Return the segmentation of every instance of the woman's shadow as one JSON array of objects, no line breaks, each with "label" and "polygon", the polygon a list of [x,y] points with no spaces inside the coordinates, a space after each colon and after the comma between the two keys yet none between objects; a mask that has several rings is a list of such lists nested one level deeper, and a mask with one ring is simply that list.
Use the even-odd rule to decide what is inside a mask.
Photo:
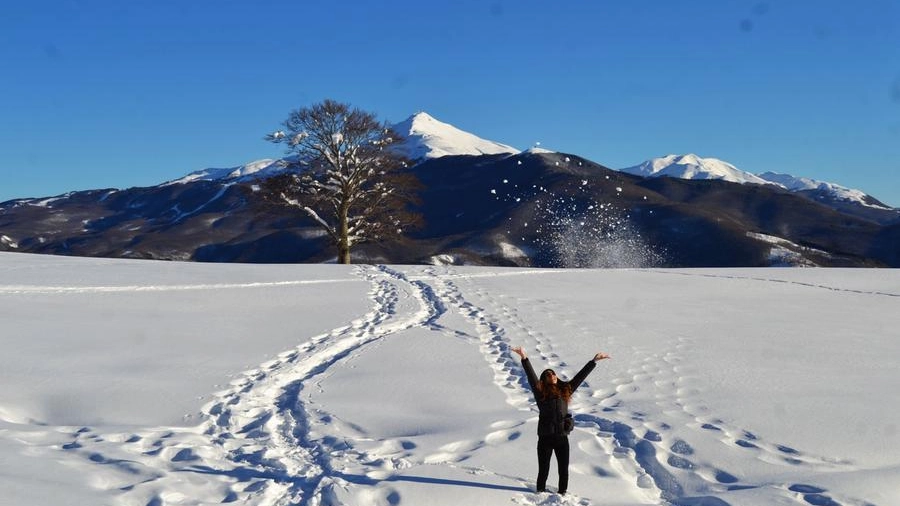
[{"label": "woman's shadow", "polygon": [[470,487],[494,490],[499,490],[519,492],[533,492],[528,487],[520,486],[521,487],[488,483],[439,478],[415,476],[401,475],[392,476],[381,480],[374,479],[366,476],[340,473],[333,475],[352,483],[362,485],[373,485],[383,482],[407,482],[437,485]]}]

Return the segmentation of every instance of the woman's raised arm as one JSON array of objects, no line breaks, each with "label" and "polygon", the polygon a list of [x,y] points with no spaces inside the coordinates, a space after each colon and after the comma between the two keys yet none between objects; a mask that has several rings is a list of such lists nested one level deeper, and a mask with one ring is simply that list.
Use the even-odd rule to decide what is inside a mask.
[{"label": "woman's raised arm", "polygon": [[514,347],[510,349],[519,356],[523,360],[527,358],[525,351],[522,347]]},{"label": "woman's raised arm", "polygon": [[538,379],[531,363],[522,347],[514,347],[510,349],[516,354],[520,356],[523,367],[526,373],[526,377],[533,393],[538,383]]}]

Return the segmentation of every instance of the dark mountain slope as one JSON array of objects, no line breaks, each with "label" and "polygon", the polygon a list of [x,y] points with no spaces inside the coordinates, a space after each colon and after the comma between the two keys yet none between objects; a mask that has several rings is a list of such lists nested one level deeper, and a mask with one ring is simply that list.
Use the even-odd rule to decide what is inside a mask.
[{"label": "dark mountain slope", "polygon": [[[542,266],[762,266],[776,264],[838,266],[899,266],[897,224],[887,226],[849,215],[775,187],[729,183],[715,180],[648,179],[615,171],[576,156],[557,153],[525,152],[515,155],[447,156],[426,161],[412,168],[424,185],[419,209],[427,223],[401,244],[363,244],[354,250],[354,262],[426,263],[447,262],[472,264]],[[75,192],[52,199],[17,200],[0,204],[0,249],[48,254],[232,262],[330,262],[335,256],[322,233],[304,213],[265,205],[251,182],[193,181],[145,188]]]}]

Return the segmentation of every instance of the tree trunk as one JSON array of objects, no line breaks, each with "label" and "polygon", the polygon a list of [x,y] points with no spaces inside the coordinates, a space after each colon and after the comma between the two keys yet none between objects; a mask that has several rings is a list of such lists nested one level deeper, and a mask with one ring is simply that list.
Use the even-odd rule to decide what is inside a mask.
[{"label": "tree trunk", "polygon": [[348,217],[349,211],[347,205],[342,205],[340,209],[340,214],[339,218],[340,222],[339,227],[338,256],[338,263],[343,264],[351,264],[350,255],[349,232]]},{"label": "tree trunk", "polygon": [[341,264],[351,264],[350,257],[350,248],[343,244],[339,246],[338,262]]}]

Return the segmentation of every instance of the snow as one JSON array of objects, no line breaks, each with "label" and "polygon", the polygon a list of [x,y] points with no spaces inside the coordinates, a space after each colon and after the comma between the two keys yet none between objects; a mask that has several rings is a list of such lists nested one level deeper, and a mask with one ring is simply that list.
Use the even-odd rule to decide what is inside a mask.
[{"label": "snow", "polygon": [[54,203],[58,201],[62,200],[72,195],[72,192],[68,192],[68,193],[54,197],[38,199],[23,199],[16,201],[18,206],[19,202],[20,203],[37,207],[43,207],[52,208]]},{"label": "snow", "polygon": [[787,174],[768,172],[760,174],[760,177],[768,181],[778,184],[791,191],[818,190],[829,194],[840,200],[850,201],[865,206],[880,209],[891,209],[890,207],[882,206],[870,203],[867,199],[868,195],[860,190],[851,189],[834,183],[824,182],[808,178],[798,177]]},{"label": "snow", "polygon": [[648,160],[636,166],[619,169],[620,171],[644,177],[671,177],[685,179],[717,179],[742,184],[751,184],[774,185],[792,192],[815,190],[824,192],[839,200],[849,201],[863,206],[889,210],[893,208],[873,203],[868,195],[863,191],[848,188],[837,184],[786,174],[771,172],[766,172],[756,175],[739,169],[731,164],[715,158],[702,158],[693,154],[673,155]]},{"label": "snow", "polygon": [[[394,146],[411,160],[456,155],[511,154],[519,153],[518,149],[499,143],[483,139],[473,134],[461,130],[449,124],[442,122],[423,112],[419,112],[393,127],[404,138]],[[267,158],[228,168],[207,168],[195,171],[183,177],[164,183],[164,185],[182,184],[197,181],[218,181],[222,182],[253,181],[276,175],[284,171],[288,161],[297,162],[296,157],[279,160]],[[291,145],[295,145],[309,135],[305,131],[295,135],[291,140]],[[283,139],[285,134],[282,130],[271,133],[273,139]],[[339,133],[332,137],[336,143],[344,137]],[[53,200],[47,200],[34,205],[48,205]]]},{"label": "snow", "polygon": [[456,265],[461,263],[461,259],[454,255],[450,254],[439,254],[431,257],[429,263],[433,265]]},{"label": "snow", "polygon": [[[900,445],[897,373],[900,368],[900,334],[895,319],[900,301],[900,271],[867,269],[536,269],[441,266],[239,265],[73,258],[2,253],[0,257],[0,347],[0,503],[36,505],[122,504],[127,505],[202,504],[405,505],[514,504],[519,505],[810,504],[900,504]],[[571,438],[570,495],[534,494],[537,411],[511,347],[523,345],[537,368],[550,367],[569,378],[598,350],[610,353],[575,393],[570,407],[578,424]],[[555,488],[555,467],[548,484]]]},{"label": "snow", "polygon": [[797,177],[785,174],[770,172],[761,173],[760,176],[771,182],[778,184],[791,191],[812,190],[818,189],[820,184],[819,182],[808,178]]},{"label": "snow", "polygon": [[515,260],[524,258],[528,258],[528,254],[523,250],[519,247],[507,241],[501,239],[497,241],[500,249],[502,257],[508,259]]},{"label": "snow", "polygon": [[404,121],[393,126],[393,129],[404,137],[403,141],[397,144],[398,148],[410,159],[435,158],[454,155],[513,154],[520,153],[518,149],[506,145],[483,139],[473,134],[461,130],[452,125],[442,122],[424,112],[420,112],[411,116]]},{"label": "snow", "polygon": [[831,255],[827,252],[813,248],[803,246],[783,238],[759,233],[747,232],[747,236],[772,245],[769,256],[769,266],[776,267],[816,267],[817,265],[805,257],[803,253],[813,253],[822,257],[830,257]]},{"label": "snow", "polygon": [[15,239],[12,238],[6,235],[0,235],[0,244],[2,244],[10,248],[18,248],[18,244]]},{"label": "snow", "polygon": [[269,159],[262,159],[238,166],[229,168],[209,168],[196,171],[189,174],[181,178],[164,183],[166,185],[181,184],[198,181],[220,181],[253,180],[274,175],[284,170],[284,165],[282,160]]},{"label": "snow", "polygon": [[715,158],[702,158],[693,154],[684,155],[670,155],[660,158],[651,159],[637,166],[620,169],[624,172],[645,177],[658,177],[665,176],[686,179],[716,179],[743,184],[747,183],[760,184],[773,184],[768,181],[745,171],[740,170],[733,165]]}]

